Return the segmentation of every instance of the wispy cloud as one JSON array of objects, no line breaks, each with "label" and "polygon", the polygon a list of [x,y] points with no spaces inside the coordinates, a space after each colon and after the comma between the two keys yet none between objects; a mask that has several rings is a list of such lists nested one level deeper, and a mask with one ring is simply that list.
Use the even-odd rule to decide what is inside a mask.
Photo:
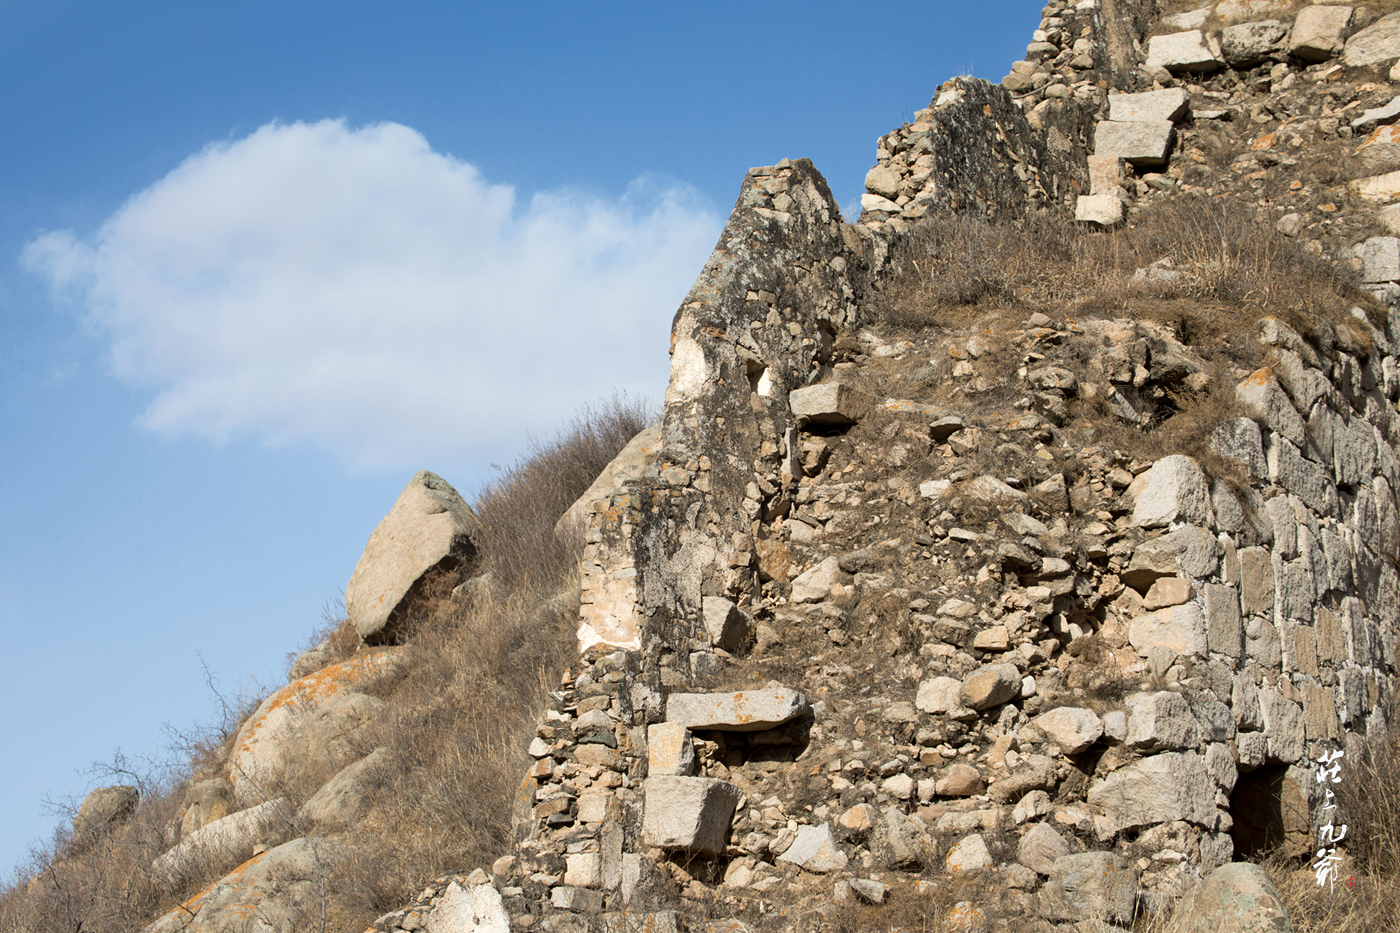
[{"label": "wispy cloud", "polygon": [[88,238],[58,230],[28,243],[22,260],[82,308],[89,322],[108,340],[117,377],[156,391],[141,423],[155,431],[211,438],[252,435],[273,443],[312,441],[365,468],[416,468],[443,459],[464,463],[507,452],[525,429],[544,434],[583,403],[620,389],[659,398],[666,381],[668,322],[715,242],[723,220],[689,188],[640,180],[621,198],[606,199],[555,188],[519,204],[511,186],[490,183],[471,165],[433,151],[420,133],[392,122],[354,129],[339,121],[269,125],[236,142],[212,145],[130,200]]}]

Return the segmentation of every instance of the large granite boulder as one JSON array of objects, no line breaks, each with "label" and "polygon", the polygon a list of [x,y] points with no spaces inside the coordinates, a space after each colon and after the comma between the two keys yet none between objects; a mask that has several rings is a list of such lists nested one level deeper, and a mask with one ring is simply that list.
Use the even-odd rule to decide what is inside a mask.
[{"label": "large granite boulder", "polygon": [[85,797],[73,819],[73,845],[80,848],[89,844],[111,827],[127,820],[136,810],[139,800],[139,790],[135,787],[123,785],[95,789]]},{"label": "large granite boulder", "polygon": [[398,610],[430,570],[454,570],[476,553],[472,538],[477,522],[471,507],[449,483],[429,471],[421,471],[412,478],[384,519],[375,528],[347,586],[345,600],[347,615],[361,637],[371,644],[392,640],[394,627],[401,619]]},{"label": "large granite boulder", "polygon": [[277,798],[215,821],[195,831],[152,863],[153,875],[158,882],[169,889],[176,889],[192,881],[225,871],[252,857],[255,845],[276,845],[293,835],[292,811],[286,798]]},{"label": "large granite boulder", "polygon": [[325,773],[326,778],[361,754],[354,735],[376,717],[385,704],[364,692],[398,673],[402,664],[397,650],[386,650],[356,657],[323,669],[290,684],[268,697],[242,726],[236,738],[228,776],[238,806],[257,804],[277,794],[278,783],[288,777],[294,768]]},{"label": "large granite boulder", "polygon": [[291,841],[253,857],[147,927],[143,933],[240,933],[252,929],[268,933],[292,933],[296,931],[318,929],[326,903],[326,881],[343,856],[343,850],[324,839],[302,838]]}]

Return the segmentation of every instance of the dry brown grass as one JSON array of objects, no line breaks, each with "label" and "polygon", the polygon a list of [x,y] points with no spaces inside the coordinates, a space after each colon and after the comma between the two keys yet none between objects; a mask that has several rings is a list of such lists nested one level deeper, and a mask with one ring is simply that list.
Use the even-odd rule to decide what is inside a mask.
[{"label": "dry brown grass", "polygon": [[[1031,215],[1020,227],[940,215],[920,222],[895,248],[891,283],[871,308],[878,319],[900,328],[957,328],[1009,307],[1024,313],[1045,309],[1080,317],[1149,319],[1167,324],[1197,349],[1242,352],[1241,341],[1262,315],[1276,315],[1307,335],[1320,321],[1341,322],[1357,304],[1370,305],[1345,269],[1324,262],[1240,207],[1184,195],[1144,209],[1129,226],[1104,233],[1045,215]],[[1139,269],[1161,268],[1167,275],[1154,279],[1134,278]]]}]

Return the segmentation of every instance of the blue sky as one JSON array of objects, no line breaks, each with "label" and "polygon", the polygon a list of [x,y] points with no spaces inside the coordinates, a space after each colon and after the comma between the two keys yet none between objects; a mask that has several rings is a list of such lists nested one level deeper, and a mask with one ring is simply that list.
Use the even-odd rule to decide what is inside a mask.
[{"label": "blue sky", "polygon": [[0,867],[17,864],[57,819],[44,800],[75,801],[96,783],[85,770],[114,754],[161,755],[168,725],[183,731],[216,715],[201,656],[224,694],[280,684],[286,654],[304,643],[341,591],[370,532],[414,471],[432,468],[469,495],[533,436],[547,436],[586,403],[619,391],[659,400],[665,385],[669,320],[715,241],[748,166],[812,157],[843,205],[857,201],[879,137],[926,105],[938,83],[957,73],[1000,79],[1037,27],[1039,3],[732,4],[110,2],[0,0],[0,436],[0,703],[0,802]]}]

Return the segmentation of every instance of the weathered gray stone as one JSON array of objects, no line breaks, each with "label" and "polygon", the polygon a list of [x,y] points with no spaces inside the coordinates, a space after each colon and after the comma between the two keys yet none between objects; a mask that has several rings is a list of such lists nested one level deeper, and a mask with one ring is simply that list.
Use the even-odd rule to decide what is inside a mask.
[{"label": "weathered gray stone", "polygon": [[1164,752],[1129,764],[1090,786],[1088,803],[1100,812],[1096,822],[1101,838],[1125,830],[1178,820],[1183,820],[1207,827],[1213,827],[1216,819],[1215,783],[1206,770],[1203,761],[1194,753]]},{"label": "weathered gray stone", "polygon": [[975,710],[982,710],[1009,701],[1020,694],[1021,676],[1014,664],[1004,663],[985,666],[968,676],[963,683],[961,696],[963,705]]},{"label": "weathered gray stone", "polygon": [[298,819],[304,825],[309,823],[326,833],[342,832],[357,824],[369,808],[369,795],[377,774],[382,773],[389,763],[390,755],[388,747],[379,747],[368,755],[342,769],[304,804],[298,813]]},{"label": "weathered gray stone", "polygon": [[1235,862],[1218,867],[1207,876],[1203,885],[1178,912],[1184,919],[1183,933],[1294,933],[1282,899],[1263,868],[1253,863]]},{"label": "weathered gray stone", "polygon": [[1240,610],[1240,598],[1238,590],[1233,586],[1217,584],[1205,584],[1204,591],[1207,638],[1209,650],[1223,654],[1235,659],[1242,659],[1244,651],[1244,634]]},{"label": "weathered gray stone", "polygon": [[1214,71],[1222,66],[1219,50],[1211,47],[1213,42],[1198,29],[1171,34],[1151,37],[1149,41],[1146,68],[1162,67],[1174,73],[1200,73]]},{"label": "weathered gray stone", "polygon": [[1078,196],[1075,207],[1075,222],[1088,223],[1107,228],[1115,227],[1124,221],[1125,214],[1124,205],[1121,198],[1114,194],[1091,194]]},{"label": "weathered gray stone", "polygon": [[1343,60],[1347,66],[1357,67],[1389,61],[1400,58],[1400,14],[1393,13],[1382,17],[1374,23],[1359,31],[1346,41],[1343,53]]},{"label": "weathered gray stone", "polygon": [[991,868],[994,862],[981,834],[972,834],[961,839],[953,845],[945,858],[945,867],[949,874],[970,874]]},{"label": "weathered gray stone", "polygon": [[286,798],[276,798],[213,822],[194,832],[151,863],[153,876],[165,888],[176,889],[192,880],[227,870],[252,857],[254,845],[276,845],[294,835],[293,813]]},{"label": "weathered gray stone", "polygon": [[795,604],[821,601],[830,597],[832,587],[845,578],[839,566],[838,560],[835,556],[827,558],[800,574],[793,580],[790,601]]},{"label": "weathered gray stone", "polygon": [[308,928],[308,918],[319,918],[329,877],[343,859],[344,849],[327,839],[301,838],[286,843],[252,858],[224,877],[181,904],[146,928],[145,933],[227,933],[248,929],[250,907],[254,907],[257,929],[281,933]]},{"label": "weathered gray stone", "polygon": [[849,860],[833,836],[828,823],[817,825],[805,825],[798,828],[796,838],[788,848],[778,857],[778,861],[788,862],[813,873],[823,874],[844,869]]},{"label": "weathered gray stone", "polygon": [[642,829],[644,844],[669,849],[682,849],[692,853],[715,855],[722,853],[728,843],[729,829],[736,805],[743,799],[744,792],[732,784],[712,778],[659,775],[646,778]]},{"label": "weathered gray stone", "polygon": [[1166,691],[1150,694],[1140,694],[1128,699],[1129,711],[1127,744],[1144,751],[1192,748],[1198,743],[1200,736],[1198,725],[1186,700],[1179,694]]},{"label": "weathered gray stone", "polygon": [[1052,865],[1049,879],[1040,894],[1040,912],[1045,918],[1058,921],[1096,919],[1120,923],[1131,922],[1135,911],[1138,891],[1138,872],[1118,855],[1108,852],[1087,852],[1060,856]]},{"label": "weathered gray stone", "polygon": [[1053,868],[1054,863],[1058,858],[1071,854],[1071,850],[1062,836],[1052,827],[1044,822],[1034,825],[1022,838],[1017,848],[1017,858],[1020,863],[1042,875],[1049,875]]},{"label": "weathered gray stone", "polygon": [[392,629],[399,620],[398,608],[414,587],[430,570],[454,570],[476,552],[471,537],[478,523],[470,506],[447,481],[428,471],[421,471],[410,480],[390,511],[375,528],[345,590],[345,604],[348,618],[364,640],[380,641],[392,636]]},{"label": "weathered gray stone", "polygon": [[736,651],[748,641],[752,628],[752,619],[732,601],[723,597],[705,596],[702,602],[702,614],[705,627],[710,637],[711,644],[727,651]]},{"label": "weathered gray stone", "polygon": [[789,405],[794,416],[802,423],[825,425],[842,425],[856,423],[870,410],[872,399],[863,392],[838,382],[829,382],[797,389],[789,393]]},{"label": "weathered gray stone", "polygon": [[1336,491],[1328,472],[1324,467],[1305,458],[1297,446],[1282,438],[1275,437],[1268,450],[1269,478],[1300,498],[1310,509],[1319,514],[1335,514],[1337,507]]},{"label": "weathered gray stone", "polygon": [[1222,456],[1236,460],[1243,464],[1251,477],[1262,479],[1267,475],[1267,465],[1261,432],[1256,422],[1247,418],[1235,418],[1222,422],[1211,434],[1210,443],[1211,449]]},{"label": "weathered gray stone", "polygon": [[1165,164],[1174,137],[1174,125],[1169,121],[1143,122],[1124,122],[1102,121],[1095,127],[1094,150],[1096,155],[1114,156],[1139,167],[1154,168]]},{"label": "weathered gray stone", "polygon": [[742,732],[765,730],[777,727],[807,712],[810,706],[805,695],[787,688],[768,686],[759,689],[730,693],[700,694],[671,693],[666,706],[666,720],[691,729],[705,729]]},{"label": "weathered gray stone", "polygon": [[1246,413],[1267,428],[1300,447],[1306,443],[1306,427],[1302,418],[1294,408],[1269,367],[1263,367],[1252,374],[1236,387],[1236,396]]},{"label": "weathered gray stone", "polygon": [[1316,5],[1303,8],[1295,19],[1290,45],[1292,54],[1309,62],[1320,62],[1332,57],[1343,50],[1345,32],[1351,20],[1352,10],[1351,6],[1331,5]]},{"label": "weathered gray stone", "polygon": [[661,421],[643,429],[629,441],[581,496],[573,503],[556,524],[555,535],[581,541],[586,531],[587,518],[594,502],[605,497],[609,491],[629,481],[657,474],[657,457],[661,448]]},{"label": "weathered gray stone", "polygon": [[920,684],[916,698],[916,706],[920,711],[928,713],[945,713],[961,705],[962,682],[954,678],[943,676],[927,679]]},{"label": "weathered gray stone", "polygon": [[491,884],[484,884],[464,886],[454,881],[448,887],[432,910],[427,923],[427,933],[510,933],[510,918],[501,895]]},{"label": "weathered gray stone", "polygon": [[936,843],[919,821],[904,813],[899,806],[891,805],[883,810],[878,821],[874,826],[875,832],[870,842],[870,849],[880,866],[888,870],[918,870],[923,866],[932,864],[936,853]]},{"label": "weathered gray stone", "polygon": [[1354,418],[1349,422],[1336,422],[1333,433],[1332,463],[1337,483],[1353,487],[1372,483],[1377,462],[1378,445],[1375,430],[1370,424],[1359,418]]},{"label": "weathered gray stone", "polygon": [[695,767],[695,757],[689,729],[675,721],[651,724],[647,729],[648,775],[674,775],[687,776],[693,774]]},{"label": "weathered gray stone", "polygon": [[96,789],[87,794],[72,819],[73,830],[72,843],[75,847],[81,848],[113,827],[129,819],[136,811],[140,796],[138,788],[127,785],[116,785]]},{"label": "weathered gray stone", "polygon": [[1204,614],[1198,604],[1189,603],[1167,608],[1133,618],[1129,625],[1129,642],[1141,657],[1148,657],[1154,648],[1168,648],[1177,656],[1204,657],[1208,652],[1208,645]]},{"label": "weathered gray stone", "polygon": [[1190,96],[1184,88],[1172,88],[1160,90],[1127,94],[1109,93],[1109,120],[1122,122],[1143,121],[1151,122],[1176,121],[1186,114],[1190,105]]},{"label": "weathered gray stone", "polygon": [[1259,691],[1260,707],[1264,733],[1268,741],[1268,756],[1270,761],[1287,764],[1295,763],[1301,759],[1305,751],[1305,729],[1303,715],[1299,707],[1271,688],[1264,688]]},{"label": "weathered gray stone", "polygon": [[1161,527],[1177,522],[1206,526],[1211,524],[1209,491],[1204,473],[1194,459],[1183,455],[1172,455],[1158,461],[1132,481],[1126,493],[1134,502],[1133,521],[1143,528]]},{"label": "weathered gray stone", "polygon": [[1256,616],[1249,619],[1246,624],[1246,657],[1269,669],[1277,669],[1281,661],[1281,646],[1279,636],[1274,626],[1267,621]]},{"label": "weathered gray stone", "polygon": [[1400,238],[1389,236],[1375,236],[1363,241],[1356,249],[1356,255],[1362,260],[1361,281],[1367,283],[1392,282],[1400,279]]},{"label": "weathered gray stone", "polygon": [[1125,583],[1145,592],[1156,579],[1168,576],[1180,576],[1198,580],[1212,576],[1218,566],[1218,543],[1214,535],[1204,528],[1188,525],[1141,543],[1137,546],[1127,569],[1120,575]]},{"label": "weathered gray stone", "polygon": [[1288,33],[1288,24],[1277,20],[1264,20],[1255,22],[1232,25],[1222,29],[1220,39],[1222,58],[1234,68],[1250,68],[1282,53]]},{"label": "weathered gray stone", "polygon": [[1057,707],[1035,718],[1031,721],[1060,747],[1064,754],[1074,755],[1092,746],[1103,735],[1103,725],[1097,714],[1088,709],[1069,707]]}]

